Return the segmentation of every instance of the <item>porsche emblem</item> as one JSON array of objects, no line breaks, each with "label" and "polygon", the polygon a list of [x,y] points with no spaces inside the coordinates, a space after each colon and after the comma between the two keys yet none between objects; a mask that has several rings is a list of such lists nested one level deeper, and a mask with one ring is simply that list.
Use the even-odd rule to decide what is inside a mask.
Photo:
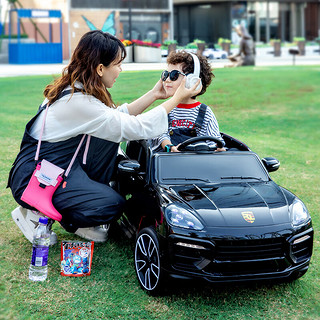
[{"label": "porsche emblem", "polygon": [[243,219],[249,223],[254,223],[255,219],[255,217],[253,213],[254,212],[246,211],[248,212],[243,212],[241,213],[243,218],[245,218]]}]

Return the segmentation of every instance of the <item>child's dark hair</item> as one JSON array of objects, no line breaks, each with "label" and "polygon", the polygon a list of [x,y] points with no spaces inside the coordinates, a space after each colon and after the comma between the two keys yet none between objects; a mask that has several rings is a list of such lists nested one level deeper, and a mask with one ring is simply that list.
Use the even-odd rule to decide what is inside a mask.
[{"label": "child's dark hair", "polygon": [[[194,64],[192,55],[185,51],[180,51],[178,52],[171,52],[167,58],[167,64],[171,64],[175,65],[178,64],[182,64],[182,70],[185,74],[189,74],[194,72]],[[207,88],[210,84],[214,75],[212,72],[212,69],[206,57],[197,55],[198,58],[200,63],[200,76],[202,83],[202,89],[198,95],[197,96],[201,95],[205,93]]]}]

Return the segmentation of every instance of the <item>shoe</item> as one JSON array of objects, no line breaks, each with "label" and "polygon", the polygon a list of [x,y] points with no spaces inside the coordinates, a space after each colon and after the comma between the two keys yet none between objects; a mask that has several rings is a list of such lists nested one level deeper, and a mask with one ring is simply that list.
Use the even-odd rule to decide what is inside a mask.
[{"label": "shoe", "polygon": [[[39,222],[39,216],[44,216],[36,211],[33,211],[20,206],[13,210],[11,214],[14,221],[27,239],[32,243],[33,241],[33,236],[35,228],[38,226]],[[49,224],[48,224],[50,232],[50,244],[51,246],[57,243],[57,236],[51,229],[52,223],[53,225],[54,220],[49,219]]]},{"label": "shoe", "polygon": [[79,228],[75,231],[75,234],[85,239],[97,242],[104,242],[107,240],[108,234],[108,229],[110,229],[105,227],[95,226],[97,227]]}]

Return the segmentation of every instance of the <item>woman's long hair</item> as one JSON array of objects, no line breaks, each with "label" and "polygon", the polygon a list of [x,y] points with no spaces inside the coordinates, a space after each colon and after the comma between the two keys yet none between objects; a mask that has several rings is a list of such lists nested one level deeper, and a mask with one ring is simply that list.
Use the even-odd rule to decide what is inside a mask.
[{"label": "woman's long hair", "polygon": [[[75,82],[78,81],[83,84],[83,90],[87,95],[92,95],[107,105],[111,107],[114,105],[110,94],[105,87],[96,71],[97,68],[100,63],[107,67],[113,62],[120,63],[126,56],[126,51],[124,46],[120,40],[108,33],[105,33],[99,30],[93,30],[95,31],[90,31],[83,35],[74,51],[68,66],[63,69],[62,76],[56,80],[51,84],[47,85],[44,91],[44,96],[49,100],[50,104],[56,101],[61,92],[69,85],[72,87],[72,91],[75,92]],[[114,60],[119,59],[119,61]]]}]

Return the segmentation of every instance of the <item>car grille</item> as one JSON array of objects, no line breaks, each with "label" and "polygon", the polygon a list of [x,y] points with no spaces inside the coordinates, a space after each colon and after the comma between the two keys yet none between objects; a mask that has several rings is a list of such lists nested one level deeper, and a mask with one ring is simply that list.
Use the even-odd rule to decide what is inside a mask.
[{"label": "car grille", "polygon": [[283,238],[274,238],[272,239],[243,240],[233,241],[235,240],[218,241],[216,244],[216,250],[214,259],[216,263],[210,263],[207,268],[202,271],[212,274],[228,276],[229,275],[242,275],[256,273],[263,273],[283,271],[288,266],[288,262],[285,258],[285,246]]},{"label": "car grille", "polygon": [[273,239],[245,240],[229,241],[218,241],[216,248],[215,260],[224,261],[230,261],[232,262],[242,260],[247,260],[268,259],[278,257],[283,257],[285,249],[282,238],[275,238]]}]

